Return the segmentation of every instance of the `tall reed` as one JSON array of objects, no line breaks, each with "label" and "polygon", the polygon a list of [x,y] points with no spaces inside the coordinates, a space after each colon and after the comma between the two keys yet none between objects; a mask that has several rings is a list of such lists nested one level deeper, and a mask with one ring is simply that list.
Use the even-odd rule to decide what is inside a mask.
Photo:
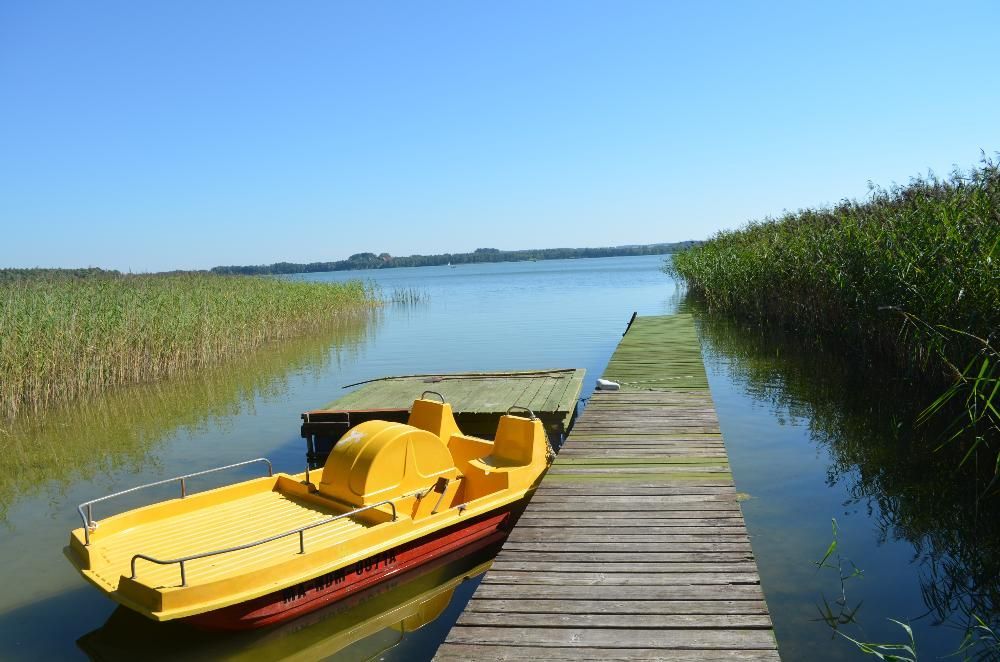
[{"label": "tall reed", "polygon": [[427,303],[430,298],[429,294],[426,290],[410,287],[403,288],[397,287],[392,290],[387,300],[394,304],[407,305],[413,305]]},{"label": "tall reed", "polygon": [[262,350],[235,356],[220,365],[198,369],[180,377],[114,388],[100,394],[45,408],[45,416],[23,416],[11,421],[0,420],[0,531],[11,505],[56,485],[63,486],[119,470],[135,472],[149,466],[151,454],[161,441],[175,434],[203,429],[212,418],[229,418],[258,398],[273,399],[286,390],[293,376],[318,378],[358,351],[376,329],[381,317],[377,314],[347,314],[325,324],[321,332],[278,342]]},{"label": "tall reed", "polygon": [[[932,176],[912,180],[908,185],[874,190],[867,202],[845,201],[832,209],[809,209],[750,224],[741,230],[721,232],[705,244],[676,255],[668,269],[681,278],[713,308],[787,327],[800,332],[840,340],[867,359],[889,358],[901,365],[929,375],[957,377],[955,369],[980,349],[970,336],[938,333],[945,326],[987,340],[1000,337],[1000,166],[985,157],[979,166],[966,173],[957,171],[944,180]],[[907,321],[915,318],[924,322],[918,326]]]},{"label": "tall reed", "polygon": [[195,274],[149,275],[102,275],[83,278],[47,274],[0,280],[0,420],[35,413],[49,405],[122,384],[148,382],[194,368],[215,364],[278,339],[299,335],[339,317],[377,305],[379,293],[374,286],[357,281],[335,284],[313,283],[265,278]]}]

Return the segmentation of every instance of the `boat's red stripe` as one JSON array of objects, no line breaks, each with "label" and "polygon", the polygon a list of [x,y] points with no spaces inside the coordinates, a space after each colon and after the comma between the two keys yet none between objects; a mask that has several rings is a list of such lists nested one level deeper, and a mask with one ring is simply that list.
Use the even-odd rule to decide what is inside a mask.
[{"label": "boat's red stripe", "polygon": [[511,514],[509,509],[482,515],[381,553],[342,569],[323,574],[308,581],[243,603],[188,617],[183,620],[203,629],[232,630],[256,628],[272,625],[310,612],[372,586],[388,578],[459,549],[466,549],[470,552],[502,539],[509,531]]}]

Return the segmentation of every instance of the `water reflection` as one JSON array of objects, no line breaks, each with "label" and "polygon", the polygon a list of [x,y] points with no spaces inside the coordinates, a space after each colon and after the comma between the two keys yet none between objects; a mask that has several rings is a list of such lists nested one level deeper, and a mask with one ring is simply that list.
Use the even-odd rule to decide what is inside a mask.
[{"label": "water reflection", "polygon": [[[80,402],[49,409],[44,416],[21,420],[0,427],[0,521],[4,521],[13,504],[52,486],[95,477],[122,470],[136,472],[150,468],[149,452],[160,440],[179,431],[198,431],[210,424],[221,427],[227,419],[251,409],[256,398],[277,395],[285,389],[290,375],[307,371],[316,375],[325,374],[345,357],[353,355],[372,333],[380,318],[377,312],[342,317],[307,338],[287,341],[219,367],[200,371],[194,376],[120,389]],[[289,429],[295,429],[296,420],[289,420]]]},{"label": "water reflection", "polygon": [[370,659],[385,655],[389,650],[405,655],[409,638],[417,631],[441,618],[446,611],[456,591],[466,580],[477,578],[487,570],[498,549],[497,544],[472,553],[458,552],[432,562],[328,607],[278,627],[228,634],[198,631],[179,622],[155,623],[123,607],[117,609],[102,627],[81,637],[77,645],[94,660],[224,659],[235,660],[263,660]]},{"label": "water reflection", "polygon": [[[994,514],[1000,500],[997,496],[978,498],[992,476],[995,457],[987,453],[958,468],[967,447],[961,440],[935,453],[941,439],[941,428],[913,425],[918,412],[938,394],[921,391],[905,380],[892,378],[891,372],[859,367],[855,360],[847,359],[843,348],[824,350],[809,339],[715,317],[696,307],[706,350],[726,363],[728,375],[757,401],[768,403],[777,418],[807,424],[810,438],[828,453],[827,485],[844,487],[851,498],[844,508],[865,508],[878,531],[878,544],[905,539],[913,548],[913,563],[918,564],[927,624],[947,623],[958,628],[958,632],[940,631],[933,636],[947,637],[946,650],[956,650],[975,613],[995,626],[1000,620],[1000,520]],[[868,579],[889,587],[893,568],[867,568]],[[904,613],[862,614],[854,616],[868,625],[889,617],[904,617]],[[815,541],[820,554],[829,539]],[[816,513],[817,519],[830,516],[826,513]],[[917,636],[929,636],[927,630]]]}]

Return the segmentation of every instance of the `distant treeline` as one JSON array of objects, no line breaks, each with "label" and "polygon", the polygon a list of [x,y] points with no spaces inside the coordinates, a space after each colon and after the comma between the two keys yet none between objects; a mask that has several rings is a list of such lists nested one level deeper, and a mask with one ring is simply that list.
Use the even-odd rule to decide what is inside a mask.
[{"label": "distant treeline", "polygon": [[98,268],[69,268],[65,269],[53,268],[6,268],[0,270],[0,283],[29,279],[80,279],[121,276],[120,272],[112,270],[106,270]]},{"label": "distant treeline", "polygon": [[204,275],[210,273],[206,270],[177,270],[161,272],[136,274],[93,267],[84,268],[0,268],[0,283],[19,281],[48,280],[76,280],[130,278],[153,275],[164,276],[195,275]]},{"label": "distant treeline", "polygon": [[386,253],[357,253],[344,260],[329,262],[299,263],[282,262],[268,265],[234,266],[219,266],[212,269],[213,273],[258,275],[267,274],[283,274],[410,267],[522,261],[668,254],[688,249],[702,243],[695,241],[596,248],[562,248],[504,251],[493,248],[479,248],[470,253],[449,253],[433,255],[414,255],[403,257],[396,257]]}]

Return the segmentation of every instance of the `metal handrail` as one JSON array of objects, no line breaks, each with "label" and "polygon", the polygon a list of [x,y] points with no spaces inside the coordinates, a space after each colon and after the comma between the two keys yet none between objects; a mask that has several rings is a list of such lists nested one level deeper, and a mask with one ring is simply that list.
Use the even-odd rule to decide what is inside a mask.
[{"label": "metal handrail", "polygon": [[443,395],[437,391],[431,390],[426,390],[421,393],[420,399],[425,399],[425,395],[431,394],[436,395],[440,399],[441,403],[445,403],[446,401]]},{"label": "metal handrail", "polygon": [[136,579],[136,561],[142,559],[160,565],[169,565],[180,564],[181,587],[186,586],[186,575],[185,562],[242,550],[257,546],[283,538],[299,534],[299,554],[305,554],[304,535],[305,531],[388,504],[392,510],[392,522],[397,520],[397,508],[391,499],[380,502],[340,514],[324,520],[306,525],[293,530],[241,545],[188,556],[175,559],[164,560],[141,554],[134,555],[131,560],[131,574],[130,579]]},{"label": "metal handrail", "polygon": [[512,405],[506,411],[507,415],[513,415],[510,413],[514,410],[519,410],[526,411],[530,415],[530,419],[534,420],[537,418],[534,412],[529,408],[525,406],[517,405]]},{"label": "metal handrail", "polygon": [[133,492],[148,488],[166,484],[176,481],[180,481],[181,487],[181,498],[186,498],[186,479],[260,462],[266,463],[268,468],[268,476],[273,476],[273,466],[269,459],[262,457],[224,466],[162,480],[138,486],[88,501],[80,504],[78,510],[84,525],[85,545],[90,545],[90,531],[97,529],[97,524],[93,519],[93,504],[104,501]]}]

